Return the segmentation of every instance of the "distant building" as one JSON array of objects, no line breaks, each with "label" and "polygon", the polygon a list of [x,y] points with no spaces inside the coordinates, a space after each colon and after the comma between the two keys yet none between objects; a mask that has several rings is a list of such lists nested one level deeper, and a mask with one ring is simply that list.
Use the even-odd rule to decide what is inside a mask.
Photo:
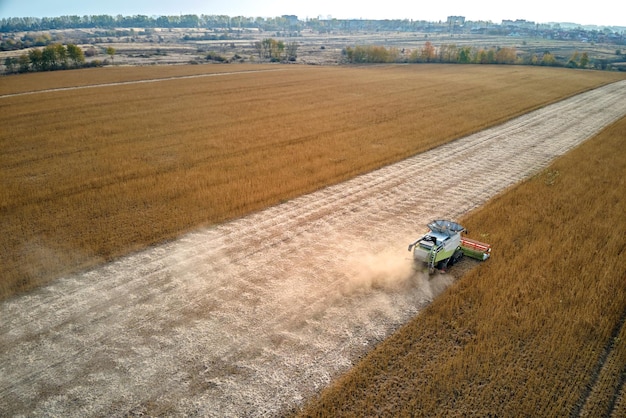
[{"label": "distant building", "polygon": [[448,16],[447,19],[447,24],[450,25],[463,25],[465,22],[465,17],[463,16]]},{"label": "distant building", "polygon": [[536,27],[536,23],[531,21],[529,21],[522,19],[518,19],[514,21],[510,20],[502,20],[502,26],[512,28],[530,29],[534,29]]},{"label": "distant building", "polygon": [[298,23],[298,17],[295,15],[283,15],[281,17],[287,20],[290,26],[291,25],[297,25]]}]

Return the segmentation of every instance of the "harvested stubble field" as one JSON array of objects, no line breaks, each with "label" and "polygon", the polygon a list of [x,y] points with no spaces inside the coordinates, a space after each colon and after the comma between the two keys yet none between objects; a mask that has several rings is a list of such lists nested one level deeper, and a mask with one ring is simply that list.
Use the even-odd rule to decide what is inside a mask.
[{"label": "harvested stubble field", "polygon": [[[240,416],[281,415],[301,404],[416,314],[456,278],[452,275],[438,275],[429,280],[412,272],[405,246],[431,217],[458,217],[536,170],[626,113],[624,81],[582,94],[381,169],[239,219],[193,233],[72,276],[0,303],[0,409],[10,414],[75,416],[156,415]],[[482,293],[470,298],[463,278],[451,300],[453,315],[441,316],[434,333],[453,332],[442,342],[454,345],[452,352],[443,345],[430,353],[419,350],[419,358],[394,376],[379,375],[392,391],[407,378],[422,377],[423,368],[443,366],[435,391],[449,389],[451,403],[466,387],[452,387],[456,373],[466,374],[484,402],[470,412],[500,407],[508,413],[504,388],[517,397],[538,389],[559,387],[567,364],[577,365],[578,358],[558,358],[553,374],[554,350],[565,357],[573,352],[559,351],[557,337],[581,337],[581,363],[590,364],[588,394],[573,383],[561,398],[542,398],[537,413],[575,398],[575,412],[585,412],[595,404],[606,405],[606,389],[618,394],[624,384],[612,377],[622,369],[623,346],[605,341],[584,346],[599,309],[608,319],[597,322],[600,341],[613,321],[612,336],[623,337],[622,319],[615,320],[624,291],[618,280],[613,297],[581,304],[577,286],[552,287],[551,275],[580,273],[558,264],[531,268],[531,277],[551,291],[532,294],[534,283],[510,279],[503,282],[519,286],[513,291],[500,287],[508,308],[500,317],[491,315],[489,291],[470,276]],[[499,257],[513,264],[508,272],[521,277],[527,263],[511,258],[511,253],[544,249],[545,228],[533,229],[531,213],[521,219],[514,236],[498,231],[537,199],[522,195],[512,208],[505,202],[491,214],[505,218],[466,219],[475,237],[490,241],[499,250],[477,273],[481,280]],[[448,80],[423,73],[411,77],[412,71],[432,71],[427,67],[383,67],[354,69],[328,69],[324,81],[339,79],[358,87],[391,88],[390,80],[417,80],[427,76],[440,81],[439,89],[462,78],[449,67],[439,67]],[[603,187],[611,188],[604,201],[591,203],[590,216],[598,216],[599,204],[614,203],[607,220],[623,209],[622,183],[603,182],[608,170],[622,178],[624,157],[603,147],[603,154],[587,153],[590,158],[575,175],[587,175],[588,162],[602,167],[581,189],[601,195]],[[323,415],[329,412],[379,415],[393,408],[411,408],[419,390],[407,383],[408,390],[386,404],[378,397],[375,405],[336,403],[335,391],[305,409],[304,414]],[[584,206],[592,197],[563,179],[573,180],[564,165],[535,176],[563,200],[553,203],[546,199],[542,222],[558,222],[547,216],[568,206],[571,191]],[[498,77],[499,70],[474,68],[482,76],[455,88],[476,101],[476,93],[499,96],[488,88],[491,80],[515,87],[526,73]],[[382,127],[377,140],[357,130],[364,139],[357,160],[395,144],[386,133],[397,125],[382,119],[368,125],[370,130]],[[485,352],[469,350],[482,379],[473,381],[470,366],[436,362],[469,347],[472,340],[487,341]],[[572,92],[585,89],[594,73],[548,72],[534,80],[552,77],[551,88],[568,90],[554,82],[578,73]],[[567,315],[589,308],[589,316],[560,318],[537,300],[544,294],[559,296]],[[525,330],[524,306],[509,304],[529,293],[532,305],[545,309],[530,316],[532,326],[545,323],[555,329]],[[584,274],[608,277],[621,266],[608,259],[593,258]],[[470,322],[469,334],[465,332],[462,313],[477,307],[487,308],[488,325]],[[347,111],[372,118],[386,112],[364,98]],[[440,131],[457,120],[469,130],[480,129],[484,121],[470,123],[450,112]],[[623,263],[623,237],[614,236],[608,245]],[[133,155],[116,154],[115,142],[98,152],[103,159],[109,149],[121,164]],[[457,413],[457,405],[438,403],[433,413]],[[404,106],[379,93],[382,103],[400,113]],[[401,345],[418,347],[425,335],[414,334]],[[127,126],[129,144],[146,126]],[[332,125],[341,106],[330,106],[325,121]],[[610,231],[595,230],[589,239],[597,245]],[[502,387],[496,385],[501,371],[515,376]],[[611,282],[583,282],[601,293]],[[253,78],[282,85],[267,73],[255,73]],[[534,352],[531,348],[547,335],[549,344]],[[440,102],[439,113],[456,103],[448,91],[447,106]],[[321,89],[320,72],[306,80]],[[201,84],[212,77],[175,80]],[[517,90],[513,100],[529,96],[529,91]],[[363,363],[353,373],[363,379],[377,378],[360,373]],[[433,405],[419,405],[412,410],[416,415]],[[70,94],[66,91],[40,94],[39,102],[48,95]],[[507,118],[493,108],[493,121]],[[414,131],[394,131],[414,138],[420,138]],[[428,119],[422,119],[422,125],[411,125],[428,131]],[[331,93],[347,95],[336,83]],[[440,174],[433,194],[432,173]],[[284,117],[282,130],[296,122]],[[591,222],[586,223],[579,235],[589,233]],[[407,123],[417,118],[406,115],[398,119]],[[565,221],[574,226],[581,213]],[[555,101],[555,90],[542,100]],[[202,147],[189,145],[202,158]],[[526,108],[542,107],[530,99]],[[34,94],[0,99],[14,101]],[[617,128],[617,142],[623,137],[623,128]],[[347,401],[358,398],[349,388]],[[576,251],[567,252],[577,266]],[[608,265],[594,268],[592,262],[604,262]],[[66,151],[49,159],[73,155]],[[503,354],[505,364],[493,363]],[[373,106],[368,114],[361,102]],[[411,109],[426,112],[428,105]],[[511,355],[500,346],[511,345]],[[290,81],[287,70],[281,80]],[[172,187],[184,190],[180,181]],[[371,370],[380,364],[373,358]],[[512,357],[519,353],[523,364]]]},{"label": "harvested stubble field", "polygon": [[300,416],[563,416],[622,417],[626,415],[626,237],[626,154],[623,149],[626,132],[626,117],[596,137],[558,160],[534,177],[492,200],[462,220],[469,230],[481,231],[496,249],[494,258],[470,272],[450,287],[414,319],[378,346],[359,363],[300,412]]},{"label": "harvested stubble field", "polygon": [[394,162],[570,95],[621,78],[619,74],[518,67],[398,66],[355,68],[284,66],[175,66],[169,67],[111,68],[22,75],[2,78],[0,104],[0,133],[2,182],[0,189],[2,276],[0,280],[0,297],[32,288],[60,275],[81,269],[177,236],[196,227],[234,218]]}]

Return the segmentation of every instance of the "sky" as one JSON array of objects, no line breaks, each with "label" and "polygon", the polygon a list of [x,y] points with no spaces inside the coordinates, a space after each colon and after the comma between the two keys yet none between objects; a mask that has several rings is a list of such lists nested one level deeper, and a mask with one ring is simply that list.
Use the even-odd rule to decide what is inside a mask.
[{"label": "sky", "polygon": [[465,16],[467,20],[484,20],[499,23],[504,19],[514,20],[523,19],[538,23],[559,22],[569,22],[583,25],[626,26],[626,15],[619,5],[619,0],[574,1],[570,0],[519,0],[512,2],[504,0],[445,0],[441,1],[407,0],[364,1],[318,0],[299,1],[295,0],[104,0],[0,0],[0,18],[13,17],[54,17],[66,15],[145,15],[149,16],[195,14],[259,17],[274,17],[284,15],[295,15],[302,20],[309,18],[368,19],[405,19],[435,21],[446,20],[447,16],[456,15]]}]

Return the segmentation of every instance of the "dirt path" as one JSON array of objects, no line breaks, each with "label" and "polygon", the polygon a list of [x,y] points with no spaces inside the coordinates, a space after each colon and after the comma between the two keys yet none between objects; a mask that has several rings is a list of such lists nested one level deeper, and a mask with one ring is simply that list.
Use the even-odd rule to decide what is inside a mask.
[{"label": "dirt path", "polygon": [[433,217],[455,218],[489,199],[493,195],[530,174],[626,114],[626,81],[591,91],[358,178],[223,225],[184,236],[178,240],[124,258],[91,271],[58,280],[49,287],[0,303],[0,411],[9,415],[103,416],[146,413],[169,415],[232,416],[273,416],[297,405],[349,367],[378,342],[408,320],[455,279],[452,275],[440,275],[429,281],[412,270],[407,246]]}]

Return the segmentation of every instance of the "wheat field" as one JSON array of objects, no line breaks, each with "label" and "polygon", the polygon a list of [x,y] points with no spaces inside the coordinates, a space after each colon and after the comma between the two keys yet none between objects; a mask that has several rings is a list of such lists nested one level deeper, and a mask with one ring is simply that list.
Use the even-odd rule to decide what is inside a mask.
[{"label": "wheat field", "polygon": [[[0,222],[3,232],[0,242],[2,258],[1,297],[27,290],[67,273],[95,265],[156,243],[172,239],[191,229],[232,219],[402,159],[576,93],[622,78],[616,73],[540,68],[424,65],[416,66],[344,67],[270,66],[195,66],[95,69],[21,75],[1,78],[0,89],[1,157]],[[74,86],[83,88],[46,91]],[[131,83],[157,78],[161,81]],[[34,91],[40,93],[11,95]]]}]

